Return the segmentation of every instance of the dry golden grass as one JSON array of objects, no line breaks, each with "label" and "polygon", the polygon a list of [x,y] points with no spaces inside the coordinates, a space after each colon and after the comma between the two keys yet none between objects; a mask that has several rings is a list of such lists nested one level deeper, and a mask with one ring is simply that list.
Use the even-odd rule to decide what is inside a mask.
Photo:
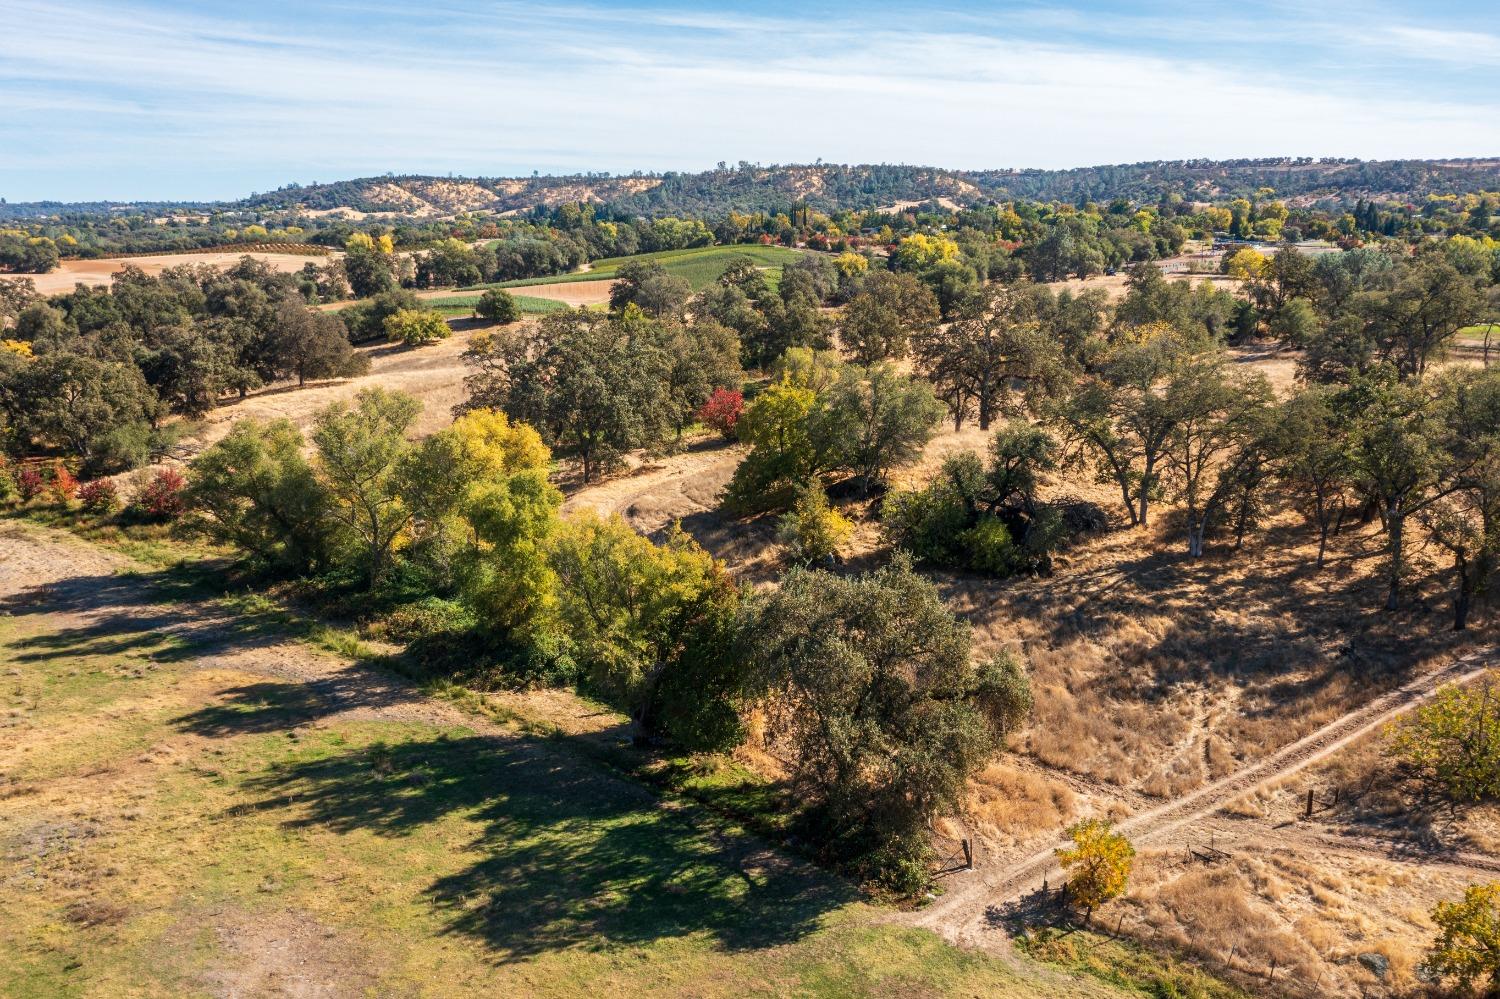
[{"label": "dry golden grass", "polygon": [[988,839],[1012,839],[1060,828],[1068,823],[1078,811],[1079,797],[1065,784],[1032,771],[1022,770],[1007,762],[995,762],[988,767],[973,781],[968,808],[978,834]]},{"label": "dry golden grass", "polygon": [[[1381,996],[1410,994],[1417,981],[1413,976],[1432,928],[1426,914],[1431,898],[1459,888],[1452,874],[1429,877],[1402,865],[1366,860],[1307,863],[1291,851],[1276,849],[1236,855],[1218,864],[1185,863],[1180,852],[1150,852],[1138,859],[1135,884],[1118,918],[1126,930],[1142,940],[1169,945],[1197,957],[1208,969],[1252,989],[1263,988],[1274,964],[1274,982],[1289,994],[1316,996]],[[1383,980],[1358,958],[1378,954],[1390,963]]]}]

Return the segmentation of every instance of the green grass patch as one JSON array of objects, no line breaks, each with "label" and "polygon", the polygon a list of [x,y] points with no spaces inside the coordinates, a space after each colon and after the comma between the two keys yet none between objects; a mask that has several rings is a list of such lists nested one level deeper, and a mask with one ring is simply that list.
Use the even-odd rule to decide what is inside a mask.
[{"label": "green grass patch", "polygon": [[488,287],[519,288],[530,286],[596,280],[613,280],[620,266],[631,261],[656,261],[661,263],[667,272],[685,278],[696,293],[718,279],[730,261],[738,257],[748,257],[762,267],[769,268],[767,277],[773,284],[778,281],[780,268],[798,257],[800,252],[786,247],[753,245],[719,246],[649,253],[625,257],[605,258],[593,262],[588,270],[558,275],[482,285],[462,290],[477,290]]},{"label": "green grass patch", "polygon": [[[484,735],[465,725],[422,721],[406,712],[380,717],[382,678],[356,672],[330,686],[196,668],[185,661],[164,667],[153,691],[122,694],[117,680],[85,672],[69,680],[100,694],[59,704],[56,719],[75,741],[115,724],[137,727],[147,743],[124,756],[61,760],[23,793],[0,797],[0,881],[26,888],[0,894],[0,994],[12,996],[263,994],[292,979],[359,994],[734,996],[991,995],[1013,999],[1038,993],[1030,969],[950,947],[933,934],[889,923],[844,882],[787,859],[690,802],[667,808],[649,790],[555,744],[526,735]],[[120,618],[102,630],[113,643],[151,647],[160,637]],[[42,609],[28,616],[27,634],[51,635],[64,623]],[[31,727],[19,733],[20,752],[44,752],[50,733]],[[247,595],[235,605],[254,618],[277,614],[275,603]],[[1067,985],[1070,996],[1118,994],[1082,980]],[[38,667],[0,642],[0,666]],[[75,654],[59,643],[45,669],[62,668]],[[97,721],[101,697],[118,717]]]},{"label": "green grass patch", "polygon": [[1212,976],[1193,964],[1166,953],[1148,949],[1133,941],[1084,930],[1048,927],[1026,934],[1017,941],[1018,949],[1036,959],[1071,972],[1087,975],[1109,985],[1148,996],[1187,999],[1250,999],[1251,994]]},{"label": "green grass patch", "polygon": [[[425,304],[448,318],[467,318],[473,315],[474,311],[480,300],[480,295],[456,295],[452,297],[441,297],[429,299]],[[521,315],[540,315],[570,309],[567,303],[553,299],[531,296],[513,296]]]}]

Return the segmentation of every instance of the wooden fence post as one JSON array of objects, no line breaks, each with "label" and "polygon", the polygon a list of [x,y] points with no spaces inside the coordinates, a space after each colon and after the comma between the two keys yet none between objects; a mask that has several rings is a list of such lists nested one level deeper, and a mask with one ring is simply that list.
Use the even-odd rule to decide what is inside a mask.
[{"label": "wooden fence post", "polygon": [[964,838],[962,841],[963,850],[965,857],[966,870],[973,870],[973,853],[970,839]]},{"label": "wooden fence post", "polygon": [[1310,787],[1307,793],[1305,813],[1305,818],[1310,818],[1313,813],[1314,799],[1314,791]]}]

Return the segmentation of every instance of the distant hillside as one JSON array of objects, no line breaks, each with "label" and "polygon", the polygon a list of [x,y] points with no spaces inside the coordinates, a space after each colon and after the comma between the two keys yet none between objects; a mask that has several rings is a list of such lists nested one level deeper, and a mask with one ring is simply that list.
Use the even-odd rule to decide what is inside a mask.
[{"label": "distant hillside", "polygon": [[1319,198],[1417,200],[1429,195],[1500,189],[1500,159],[1364,161],[1349,159],[1280,158],[1276,159],[1160,161],[1056,170],[1025,169],[962,171],[908,165],[793,165],[764,167],[747,164],[696,173],[469,178],[391,175],[311,185],[293,185],[230,203],[63,203],[0,204],[0,219],[62,214],[196,208],[251,212],[303,211],[316,214],[387,214],[406,217],[437,217],[466,211],[514,214],[575,201],[595,202],[622,216],[716,216],[731,210],[777,212],[803,203],[818,210],[867,209],[936,201],[955,207],[991,198],[1060,201],[1128,199],[1144,203],[1170,193],[1201,201],[1248,196],[1269,187],[1279,198],[1311,201]]},{"label": "distant hillside", "polygon": [[968,172],[961,175],[988,193],[1045,201],[1109,200],[1119,196],[1137,201],[1153,201],[1165,194],[1177,193],[1191,200],[1210,201],[1251,195],[1266,187],[1281,198],[1314,199],[1320,197],[1414,200],[1433,194],[1466,193],[1500,188],[1500,158],[1456,160],[1413,160],[1367,161],[1348,159],[1278,158],[1274,159],[1215,161],[1207,160],[1165,161],[1056,170],[1016,170]]},{"label": "distant hillside", "polygon": [[241,201],[235,206],[263,210],[301,208],[323,212],[343,210],[425,216],[451,214],[457,211],[515,213],[577,201],[605,204],[620,215],[712,215],[730,211],[784,211],[801,202],[822,210],[874,208],[899,202],[945,198],[961,204],[987,196],[958,172],[922,167],[879,165],[849,166],[821,165],[764,167],[744,166],[697,173],[642,174],[626,176],[588,175],[525,178],[439,178],[420,176],[389,176],[302,187],[295,185]]}]

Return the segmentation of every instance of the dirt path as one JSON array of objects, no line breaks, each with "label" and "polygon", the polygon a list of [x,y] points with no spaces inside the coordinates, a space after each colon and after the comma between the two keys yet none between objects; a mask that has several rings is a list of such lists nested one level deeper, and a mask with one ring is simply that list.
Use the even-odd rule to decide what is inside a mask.
[{"label": "dirt path", "polygon": [[742,448],[714,444],[677,455],[659,462],[645,462],[627,474],[584,487],[568,496],[564,504],[565,511],[590,508],[603,515],[621,514],[643,533],[650,534],[677,520],[711,510],[717,505],[717,497],[743,456]]},{"label": "dirt path", "polygon": [[[1128,817],[1115,825],[1138,847],[1158,841],[1192,823],[1203,820],[1243,794],[1289,776],[1324,759],[1431,698],[1441,686],[1473,680],[1493,666],[1493,653],[1472,653],[1389,692],[1262,759],[1184,795]],[[915,916],[915,924],[939,931],[953,941],[975,945],[987,942],[982,931],[994,928],[993,912],[1039,887],[1045,878],[1055,881],[1060,874],[1052,845],[1020,860],[980,867],[976,877],[952,888],[944,898]],[[1339,838],[1340,849],[1357,849],[1359,840]],[[1389,853],[1389,845],[1370,840],[1371,852]],[[1308,842],[1301,833],[1286,833],[1286,839]],[[1273,841],[1281,830],[1271,828],[1265,835]],[[1485,869],[1494,867],[1486,858]]]},{"label": "dirt path", "polygon": [[122,631],[149,631],[187,643],[199,668],[221,670],[306,684],[313,698],[325,701],[324,722],[340,717],[469,727],[486,735],[504,731],[443,702],[429,699],[400,677],[321,653],[301,641],[276,634],[272,628],[259,635],[240,617],[210,602],[163,603],[149,584],[128,573],[137,567],[127,559],[57,532],[15,524],[0,525],[0,601],[6,613],[46,611],[53,630],[103,636]]}]

